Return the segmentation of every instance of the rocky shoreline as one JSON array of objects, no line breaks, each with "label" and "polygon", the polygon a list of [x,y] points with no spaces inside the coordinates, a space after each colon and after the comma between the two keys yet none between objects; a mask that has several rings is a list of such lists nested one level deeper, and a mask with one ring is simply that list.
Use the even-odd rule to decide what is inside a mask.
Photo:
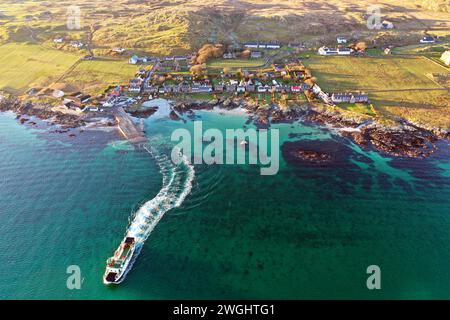
[{"label": "rocky shoreline", "polygon": [[17,117],[22,124],[30,120],[25,117],[35,117],[39,119],[49,121],[53,124],[59,124],[63,129],[77,128],[85,125],[86,123],[83,117],[78,116],[69,114],[65,114],[53,111],[51,110],[50,106],[33,104],[30,102],[24,102],[17,99],[4,99],[0,99],[0,112],[13,111],[17,116]]},{"label": "rocky shoreline", "polygon": [[[229,98],[224,100],[218,99],[210,101],[181,101],[174,104],[173,109],[180,114],[192,112],[192,110],[209,110],[216,108],[230,110],[238,108],[245,109],[249,115],[249,122],[253,122],[258,128],[268,128],[271,124],[282,123],[288,123],[296,121],[303,121],[308,123],[324,125],[339,131],[341,135],[349,138],[364,149],[373,149],[394,157],[426,158],[432,155],[437,149],[436,143],[441,140],[450,140],[450,132],[440,129],[433,129],[423,128],[401,119],[391,126],[380,124],[373,118],[355,115],[351,116],[322,106],[301,106],[293,107],[283,110],[275,106],[268,106],[260,107],[256,102],[247,100],[243,98]],[[297,155],[299,159],[315,162],[325,162],[329,161],[329,155],[305,150],[298,150]]]},{"label": "rocky shoreline", "polygon": [[[344,114],[323,106],[309,105],[290,107],[283,110],[275,105],[267,105],[261,106],[257,102],[240,97],[222,99],[216,99],[208,101],[184,99],[180,101],[174,101],[170,115],[171,120],[182,120],[179,116],[184,115],[191,119],[195,117],[194,110],[211,110],[215,108],[226,110],[233,110],[239,108],[246,110],[249,116],[248,123],[252,123],[259,128],[268,128],[272,124],[300,121],[308,123],[323,125],[339,131],[341,135],[350,139],[363,148],[368,149],[373,149],[394,157],[426,158],[432,155],[437,149],[436,143],[441,140],[450,140],[450,132],[444,130],[423,128],[401,119],[395,125],[389,126],[378,123],[375,119],[368,117]],[[49,121],[53,124],[58,124],[64,129],[83,127],[86,123],[86,119],[82,116],[61,113],[53,111],[48,106],[36,105],[29,102],[22,102],[16,99],[0,99],[0,111],[12,111],[16,113],[20,122],[24,123],[30,121],[26,117],[34,116],[40,119]],[[312,152],[308,150],[299,150],[295,153],[301,160],[309,160],[313,162],[327,162],[329,155]],[[147,118],[156,112],[158,108],[146,108],[148,109],[128,111],[134,118]]]}]

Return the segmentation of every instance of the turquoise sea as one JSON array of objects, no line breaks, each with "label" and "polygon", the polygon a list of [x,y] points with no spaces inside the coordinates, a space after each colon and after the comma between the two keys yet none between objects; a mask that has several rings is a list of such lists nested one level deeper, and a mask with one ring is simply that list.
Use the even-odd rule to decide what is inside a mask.
[{"label": "turquoise sea", "polygon": [[[284,151],[293,142],[320,145],[335,151],[334,165],[321,167],[302,165],[284,156],[278,175],[261,177],[258,165],[196,165],[192,189],[180,207],[168,211],[149,237],[126,280],[118,287],[107,287],[101,283],[106,259],[110,257],[122,239],[134,213],[161,190],[162,174],[156,162],[144,148],[131,146],[110,132],[76,132],[76,137],[52,132],[52,128],[40,123],[36,126],[20,125],[12,113],[1,113],[0,122],[0,299],[340,299],[413,299],[450,298],[450,152],[448,143],[441,144],[441,151],[428,160],[393,159],[372,151],[365,151],[330,130],[300,123],[275,125],[280,131]],[[144,121],[151,143],[163,154],[170,150],[169,136],[175,128],[193,129],[192,118],[184,122],[171,120],[162,113]],[[242,114],[200,111],[194,117],[203,121],[204,128],[250,128]],[[68,290],[66,268],[71,265],[79,265],[83,279],[81,290]],[[368,291],[366,267],[377,264],[381,269],[381,290]]]}]

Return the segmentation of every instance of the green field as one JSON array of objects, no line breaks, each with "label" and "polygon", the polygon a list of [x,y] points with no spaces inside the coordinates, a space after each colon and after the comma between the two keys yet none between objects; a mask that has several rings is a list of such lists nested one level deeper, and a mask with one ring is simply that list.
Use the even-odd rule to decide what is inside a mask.
[{"label": "green field", "polygon": [[134,77],[139,68],[138,66],[128,64],[126,61],[118,60],[94,60],[90,61],[83,61],[72,71],[65,77],[61,81],[64,85],[73,90],[77,90],[94,95],[100,94],[107,88],[112,85],[127,84],[130,79]]},{"label": "green field", "polygon": [[304,60],[305,65],[310,68],[322,89],[328,92],[365,91],[369,93],[369,97],[378,113],[387,117],[400,116],[418,123],[425,123],[450,129],[450,94],[431,79],[430,74],[435,73],[444,73],[449,72],[445,68],[424,57],[397,57],[393,56],[374,58],[350,57],[323,57],[315,56],[310,59]]},{"label": "green field", "polygon": [[344,110],[353,112],[370,116],[376,116],[376,114],[372,109],[370,104],[357,103],[353,104],[349,103],[342,103],[338,105],[340,106],[339,107]]},{"label": "green field", "polygon": [[258,67],[264,65],[264,61],[260,59],[254,59],[256,60],[248,59],[232,59],[228,60],[222,59],[213,59],[215,60],[210,60],[207,64],[208,67],[213,69],[224,68],[238,69],[239,68],[251,68]]},{"label": "green field", "polygon": [[23,94],[29,87],[40,87],[48,85],[57,79],[80,58],[78,55],[46,48],[39,45],[20,43],[11,43],[0,46],[0,89],[15,94]]}]

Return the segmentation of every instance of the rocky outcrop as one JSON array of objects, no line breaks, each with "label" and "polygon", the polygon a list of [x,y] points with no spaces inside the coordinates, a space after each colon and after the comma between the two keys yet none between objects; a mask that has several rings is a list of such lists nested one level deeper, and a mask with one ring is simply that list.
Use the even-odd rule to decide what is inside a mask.
[{"label": "rocky outcrop", "polygon": [[[2,99],[0,102],[0,111],[12,111],[16,113],[19,118],[25,115],[29,117],[33,116],[38,118],[42,120],[48,120],[53,123],[60,125],[65,128],[74,128],[79,127],[85,125],[85,122],[82,117],[70,114],[64,114],[57,112],[53,111],[50,106],[45,105],[41,104],[35,104],[28,102],[23,102],[16,99]],[[25,118],[21,118],[20,122],[24,123],[29,120]]]},{"label": "rocky outcrop", "polygon": [[371,146],[379,151],[386,153],[393,156],[402,157],[413,157],[411,158],[428,157],[436,150],[435,142],[437,142],[439,138],[431,132],[426,130],[407,126],[403,126],[396,128],[390,128],[374,124],[364,128],[359,132],[349,132],[344,134],[352,138],[358,144],[366,148]]},{"label": "rocky outcrop", "polygon": [[138,118],[147,118],[154,114],[158,109],[158,107],[151,107],[149,108],[133,110],[125,110],[132,116]]}]

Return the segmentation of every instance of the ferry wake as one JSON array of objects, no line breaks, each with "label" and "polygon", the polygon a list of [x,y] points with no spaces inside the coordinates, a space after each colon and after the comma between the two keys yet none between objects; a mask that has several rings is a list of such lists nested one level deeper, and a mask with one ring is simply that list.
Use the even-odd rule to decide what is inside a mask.
[{"label": "ferry wake", "polygon": [[167,155],[159,153],[156,149],[146,146],[142,146],[156,160],[163,178],[162,187],[158,194],[151,200],[145,203],[135,214],[134,218],[129,227],[124,238],[113,256],[107,260],[107,264],[103,279],[104,284],[120,284],[125,278],[127,274],[131,269],[135,260],[139,254],[145,241],[167,211],[180,206],[191,190],[195,174],[194,168],[185,157],[180,165],[174,165]]}]

